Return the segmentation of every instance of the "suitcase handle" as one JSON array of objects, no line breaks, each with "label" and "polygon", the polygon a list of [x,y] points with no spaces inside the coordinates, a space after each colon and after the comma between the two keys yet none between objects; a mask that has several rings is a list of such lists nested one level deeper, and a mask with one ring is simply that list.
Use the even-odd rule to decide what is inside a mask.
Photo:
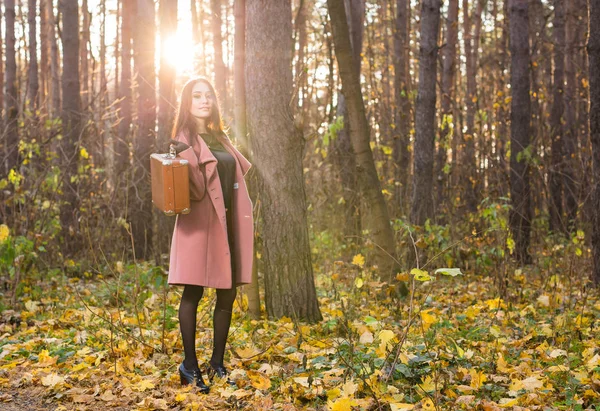
[{"label": "suitcase handle", "polygon": [[166,158],[175,159],[177,154],[176,151],[175,146],[174,144],[170,144],[169,147],[169,153],[166,155],[165,156]]}]

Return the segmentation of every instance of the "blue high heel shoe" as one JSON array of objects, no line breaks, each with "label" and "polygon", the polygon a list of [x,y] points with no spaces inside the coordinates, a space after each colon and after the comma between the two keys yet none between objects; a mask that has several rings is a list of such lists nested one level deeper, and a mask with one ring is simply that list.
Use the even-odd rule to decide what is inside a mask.
[{"label": "blue high heel shoe", "polygon": [[195,384],[199,389],[201,393],[208,393],[210,388],[205,383],[200,372],[199,368],[190,371],[186,369],[183,363],[179,367],[180,380],[182,385]]}]

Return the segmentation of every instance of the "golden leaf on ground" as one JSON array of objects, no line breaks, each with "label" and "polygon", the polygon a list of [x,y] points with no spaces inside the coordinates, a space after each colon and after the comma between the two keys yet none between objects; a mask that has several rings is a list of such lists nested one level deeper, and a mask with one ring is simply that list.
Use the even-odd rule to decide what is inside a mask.
[{"label": "golden leaf on ground", "polygon": [[271,386],[271,382],[269,378],[262,373],[257,371],[247,370],[247,374],[251,384],[254,388],[262,390],[268,390]]},{"label": "golden leaf on ground", "polygon": [[42,385],[49,387],[54,387],[59,384],[61,384],[65,382],[65,377],[61,376],[56,373],[51,373],[41,378]]},{"label": "golden leaf on ground", "polygon": [[435,406],[431,398],[426,398],[421,401],[421,406],[423,410],[429,411],[433,411],[435,410]]},{"label": "golden leaf on ground", "polygon": [[331,411],[352,411],[352,407],[357,405],[358,404],[355,399],[344,397],[343,397],[330,404]]},{"label": "golden leaf on ground", "polygon": [[414,404],[400,403],[389,403],[389,404],[391,411],[408,411],[413,410],[415,406]]},{"label": "golden leaf on ground", "polygon": [[118,397],[113,394],[112,390],[106,390],[100,397],[100,399],[107,402],[116,400]]}]

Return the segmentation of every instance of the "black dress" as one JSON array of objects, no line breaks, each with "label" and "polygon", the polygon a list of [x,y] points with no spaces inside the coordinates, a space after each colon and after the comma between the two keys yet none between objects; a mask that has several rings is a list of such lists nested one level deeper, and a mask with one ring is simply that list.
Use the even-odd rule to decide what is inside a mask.
[{"label": "black dress", "polygon": [[233,241],[233,214],[232,209],[233,203],[232,199],[234,186],[236,177],[236,162],[234,158],[212,134],[206,133],[201,133],[200,135],[207,145],[214,156],[217,160],[217,170],[221,185],[226,212],[226,220],[228,240],[230,251],[232,274],[232,288],[235,288],[235,265],[233,256],[234,252]]}]

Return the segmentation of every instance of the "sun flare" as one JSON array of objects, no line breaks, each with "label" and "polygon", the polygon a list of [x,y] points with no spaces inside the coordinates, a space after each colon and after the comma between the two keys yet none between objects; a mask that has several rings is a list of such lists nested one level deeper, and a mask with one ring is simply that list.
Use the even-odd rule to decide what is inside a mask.
[{"label": "sun flare", "polygon": [[164,40],[164,49],[166,57],[168,63],[175,67],[178,74],[191,73],[194,71],[194,44],[191,36],[185,34],[178,30],[176,34]]}]

